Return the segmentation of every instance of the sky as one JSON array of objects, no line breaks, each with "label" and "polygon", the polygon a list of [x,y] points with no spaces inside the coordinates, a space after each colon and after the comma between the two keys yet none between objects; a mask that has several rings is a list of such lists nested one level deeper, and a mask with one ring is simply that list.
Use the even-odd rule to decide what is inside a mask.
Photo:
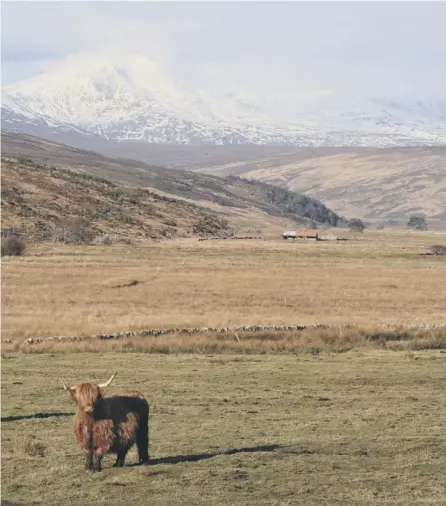
[{"label": "sky", "polygon": [[126,51],[145,55],[160,65],[167,73],[187,86],[215,90],[234,90],[241,95],[271,95],[300,93],[303,97],[328,94],[337,94],[392,98],[404,95],[424,99],[428,98],[443,99],[446,88],[446,2],[277,2],[183,2],[80,1],[72,2],[10,1],[1,2],[1,28],[2,84],[8,84],[44,71],[59,61],[78,53]]}]

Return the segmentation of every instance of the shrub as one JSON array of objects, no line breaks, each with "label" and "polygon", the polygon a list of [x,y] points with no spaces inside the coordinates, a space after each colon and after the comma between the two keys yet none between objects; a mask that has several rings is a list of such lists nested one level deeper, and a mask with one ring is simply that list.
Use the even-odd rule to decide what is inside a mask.
[{"label": "shrub", "polygon": [[363,232],[363,231],[365,228],[365,226],[361,219],[351,219],[348,223],[349,230],[355,232]]},{"label": "shrub", "polygon": [[439,256],[446,256],[446,245],[434,245],[430,247],[432,254]]},{"label": "shrub", "polygon": [[428,226],[426,220],[423,216],[412,215],[409,220],[408,223],[408,227],[413,229],[414,230],[428,231]]},{"label": "shrub", "polygon": [[122,244],[131,245],[135,245],[135,242],[133,238],[129,237],[122,237],[120,240],[120,241]]},{"label": "shrub", "polygon": [[80,218],[76,218],[72,219],[68,219],[56,232],[54,240],[68,244],[91,244],[95,236],[95,231],[90,226],[88,222]]},{"label": "shrub", "polygon": [[229,222],[225,219],[221,219],[216,216],[210,215],[201,217],[194,225],[193,228],[193,232],[198,235],[218,235],[222,233],[229,233]]},{"label": "shrub", "polygon": [[106,246],[113,244],[114,240],[112,238],[109,234],[102,234],[97,236],[92,240],[93,245],[94,244],[101,245],[108,245]]},{"label": "shrub", "polygon": [[25,241],[18,236],[14,234],[9,236],[1,239],[1,256],[22,256],[26,248]]}]

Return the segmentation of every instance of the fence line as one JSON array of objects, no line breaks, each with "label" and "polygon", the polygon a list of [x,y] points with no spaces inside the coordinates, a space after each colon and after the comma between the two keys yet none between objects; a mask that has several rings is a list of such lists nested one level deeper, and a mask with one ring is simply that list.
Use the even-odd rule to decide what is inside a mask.
[{"label": "fence line", "polygon": [[[28,338],[21,343],[27,345],[51,341],[57,341],[61,342],[66,341],[103,340],[118,340],[133,337],[162,336],[176,334],[188,334],[190,335],[209,332],[216,333],[259,332],[266,331],[300,331],[313,328],[348,328],[355,327],[355,325],[338,325],[311,324],[307,325],[244,325],[228,327],[202,327],[180,328],[159,328],[136,331],[128,331],[100,334],[89,336],[57,336],[45,338]],[[389,330],[393,330],[397,328],[416,329],[431,329],[446,328],[446,324],[434,324],[422,323],[418,324],[397,325],[393,324],[377,324],[378,327]],[[12,342],[12,340],[3,340],[3,342]]]}]

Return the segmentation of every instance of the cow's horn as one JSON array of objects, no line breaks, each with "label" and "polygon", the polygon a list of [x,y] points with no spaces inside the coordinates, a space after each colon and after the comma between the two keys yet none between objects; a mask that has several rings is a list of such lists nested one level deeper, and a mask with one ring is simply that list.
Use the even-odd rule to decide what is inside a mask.
[{"label": "cow's horn", "polygon": [[67,386],[61,378],[60,380],[64,388],[64,390],[74,390],[74,387],[67,387]]},{"label": "cow's horn", "polygon": [[98,387],[103,388],[108,387],[116,375],[117,373],[115,372],[108,381],[104,383],[98,384]]}]

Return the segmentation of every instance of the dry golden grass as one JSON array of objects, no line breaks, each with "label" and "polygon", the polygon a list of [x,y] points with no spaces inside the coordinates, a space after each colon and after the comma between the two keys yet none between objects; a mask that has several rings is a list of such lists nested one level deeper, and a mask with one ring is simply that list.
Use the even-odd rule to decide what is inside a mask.
[{"label": "dry golden grass", "polygon": [[[15,340],[58,335],[83,335],[160,327],[215,326],[246,324],[304,324],[319,323],[340,325],[375,326],[379,323],[409,324],[423,322],[446,323],[446,263],[443,257],[423,256],[430,246],[442,242],[439,236],[422,233],[406,233],[366,232],[355,239],[344,242],[298,242],[278,240],[252,241],[218,241],[200,242],[189,240],[154,244],[98,246],[81,246],[43,245],[30,247],[23,258],[2,258],[2,337]],[[134,279],[140,282],[128,287]]]}]

